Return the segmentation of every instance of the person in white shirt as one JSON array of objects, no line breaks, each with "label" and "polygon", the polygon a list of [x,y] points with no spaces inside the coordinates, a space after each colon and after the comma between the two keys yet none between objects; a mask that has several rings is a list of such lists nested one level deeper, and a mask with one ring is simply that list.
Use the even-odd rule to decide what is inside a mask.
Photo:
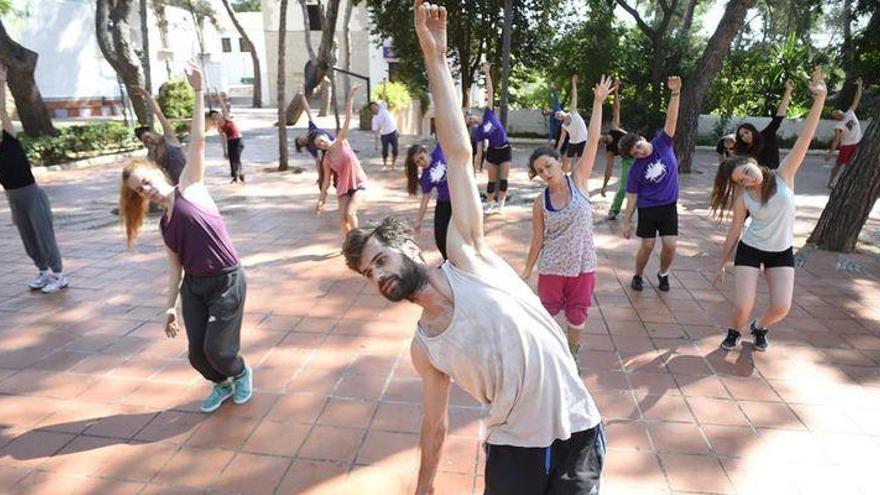
[{"label": "person in white shirt", "polygon": [[386,102],[371,102],[369,106],[373,115],[372,120],[372,130],[376,133],[377,143],[381,139],[383,163],[383,168],[387,168],[388,162],[389,148],[391,148],[392,162],[391,166],[393,170],[396,165],[399,150],[398,133],[397,127],[394,118],[388,110]]},{"label": "person in white shirt", "polygon": [[577,107],[578,98],[577,91],[577,86],[578,76],[573,74],[569,113],[558,109],[555,114],[555,118],[562,122],[562,132],[557,150],[561,154],[563,153],[562,146],[568,136],[568,143],[564,151],[563,160],[563,170],[567,173],[571,172],[571,167],[572,159],[578,160],[583,155],[587,139],[587,127],[585,122],[578,112]]},{"label": "person in white shirt", "polygon": [[486,495],[586,495],[600,493],[600,478],[606,451],[604,428],[600,415],[570,355],[565,334],[528,285],[486,242],[479,194],[472,170],[470,141],[446,54],[446,8],[415,1],[416,29],[434,99],[437,135],[447,160],[447,181],[453,210],[446,241],[448,260],[437,269],[428,267],[408,225],[390,216],[374,229],[356,229],[349,232],[342,249],[348,267],[363,276],[389,301],[409,301],[423,308],[411,346],[412,362],[423,384],[423,415],[420,439],[421,458],[415,495],[436,494],[434,483],[449,428],[449,406],[452,380],[463,390],[487,406],[485,488]]},{"label": "person in white shirt", "polygon": [[826,161],[830,161],[835,150],[839,150],[838,156],[829,178],[828,187],[833,188],[836,184],[838,175],[841,168],[852,160],[858,150],[862,135],[860,123],[854,111],[858,108],[862,93],[862,79],[858,78],[855,82],[855,93],[852,104],[846,112],[836,109],[831,114],[832,119],[840,122],[834,126],[834,134],[829,152],[826,156]]}]

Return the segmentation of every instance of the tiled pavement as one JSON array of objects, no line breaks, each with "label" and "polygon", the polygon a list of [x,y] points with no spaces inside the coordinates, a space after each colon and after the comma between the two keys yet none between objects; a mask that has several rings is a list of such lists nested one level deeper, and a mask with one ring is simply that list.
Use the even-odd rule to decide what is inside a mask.
[{"label": "tiled pavement", "polygon": [[[417,466],[421,391],[407,351],[417,313],[416,307],[389,304],[346,269],[339,255],[334,205],[322,216],[313,215],[315,174],[267,173],[274,150],[270,113],[242,113],[247,142],[248,184],[242,187],[226,184],[225,166],[213,142],[208,182],[225,215],[248,276],[249,290],[242,349],[255,371],[256,396],[247,406],[226,405],[211,416],[197,413],[197,404],[209,389],[186,362],[184,339],[166,340],[161,330],[167,266],[153,217],[133,252],[125,252],[121,230],[108,212],[113,205],[118,169],[111,166],[41,176],[52,201],[71,288],[54,296],[33,295],[23,289],[34,271],[24,254],[4,202],[0,202],[0,424],[0,492],[18,494],[320,493],[411,494]],[[617,223],[597,222],[595,235],[600,252],[598,284],[578,364],[606,420],[610,445],[603,493],[876,494],[876,464],[880,452],[880,294],[877,255],[837,255],[812,251],[798,272],[794,305],[790,317],[771,333],[771,349],[761,354],[748,345],[728,355],[717,348],[727,318],[732,279],[719,289],[709,279],[724,232],[705,216],[709,174],[684,177],[680,249],[669,294],[660,294],[651,286],[638,295],[627,289],[634,241],[622,240]],[[482,493],[481,408],[458,389],[452,396],[451,425],[437,480],[438,494]],[[530,228],[525,201],[539,190],[527,182],[522,164],[529,149],[517,146],[513,186],[520,198],[504,217],[491,217],[486,224],[491,244],[517,268],[522,267]],[[362,217],[368,223],[389,212],[413,216],[418,202],[405,196],[402,173],[380,172],[373,157],[367,166],[372,182]],[[820,212],[827,193],[821,188],[827,169],[811,161],[798,179],[799,244]],[[355,135],[364,156],[375,156],[369,136]],[[595,195],[596,219],[604,218],[608,200]],[[877,232],[880,215],[874,214],[866,230]],[[423,245],[433,247],[431,229],[425,228]],[[713,157],[701,154],[698,160],[707,165]]]}]

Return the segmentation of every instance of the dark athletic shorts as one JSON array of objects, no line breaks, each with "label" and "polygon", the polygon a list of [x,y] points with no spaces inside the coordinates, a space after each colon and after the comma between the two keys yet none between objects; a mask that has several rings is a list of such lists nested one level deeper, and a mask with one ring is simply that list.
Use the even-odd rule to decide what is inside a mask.
[{"label": "dark athletic shorts", "polygon": [[790,247],[784,251],[776,252],[771,252],[758,249],[748,245],[740,241],[738,244],[735,257],[735,266],[748,266],[760,269],[762,264],[765,269],[776,267],[794,267],[793,247]]},{"label": "dark athletic shorts", "polygon": [[485,490],[483,495],[588,495],[600,492],[600,476],[604,464],[606,449],[604,426],[600,424],[593,428],[575,433],[566,441],[557,440],[548,448],[529,448],[486,444]]},{"label": "dark athletic shorts", "polygon": [[491,164],[500,165],[503,163],[512,161],[512,153],[510,145],[506,144],[504,147],[496,148],[489,147],[486,154],[486,161]]},{"label": "dark athletic shorts", "polygon": [[678,236],[678,226],[677,203],[672,204],[654,207],[638,208],[638,219],[636,235],[641,238],[654,239],[657,234],[661,236]]},{"label": "dark athletic shorts", "polygon": [[579,157],[583,155],[585,149],[586,141],[580,143],[574,144],[568,143],[565,153],[567,157],[571,158],[575,157]]},{"label": "dark athletic shorts", "polygon": [[382,136],[381,135],[382,153],[383,158],[387,158],[389,153],[389,146],[391,149],[393,156],[397,156],[399,151],[399,142],[397,130],[393,132]]},{"label": "dark athletic shorts", "polygon": [[353,197],[355,193],[366,190],[365,186],[361,185],[353,189],[351,189],[343,193],[342,195],[346,196]]}]

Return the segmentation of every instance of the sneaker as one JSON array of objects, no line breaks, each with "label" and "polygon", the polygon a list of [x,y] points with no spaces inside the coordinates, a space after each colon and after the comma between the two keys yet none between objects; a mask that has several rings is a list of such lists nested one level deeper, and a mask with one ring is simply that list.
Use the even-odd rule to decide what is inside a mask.
[{"label": "sneaker", "polygon": [[659,272],[657,276],[658,278],[659,286],[658,288],[662,291],[670,291],[669,276],[667,275],[660,275]]},{"label": "sneaker", "polygon": [[741,339],[741,333],[733,329],[729,329],[726,337],[721,344],[720,347],[727,351],[733,350],[737,346]]},{"label": "sneaker", "polygon": [[643,280],[641,276],[639,275],[634,275],[631,282],[631,288],[636,291],[642,291],[643,289]]},{"label": "sneaker", "polygon": [[484,215],[488,216],[497,213],[497,208],[496,203],[492,203],[487,205],[484,207]]},{"label": "sneaker", "polygon": [[753,343],[756,349],[760,351],[766,351],[769,343],[767,337],[768,329],[757,328],[756,321],[753,321],[751,325],[751,334],[754,336]]},{"label": "sneaker", "polygon": [[30,290],[39,290],[44,288],[51,280],[51,276],[50,272],[46,271],[41,271],[29,284]]},{"label": "sneaker", "polygon": [[204,400],[200,408],[201,412],[209,413],[213,412],[221,406],[223,402],[233,395],[234,391],[234,385],[229,381],[224,381],[226,382],[214,384],[211,394]]},{"label": "sneaker", "polygon": [[241,183],[245,183],[245,178],[244,174],[241,174],[239,177],[239,179]]},{"label": "sneaker", "polygon": [[68,286],[69,282],[63,274],[51,274],[49,277],[50,279],[46,285],[40,289],[44,294],[50,294],[58,292]]},{"label": "sneaker", "polygon": [[253,391],[253,379],[252,370],[249,366],[245,365],[245,370],[241,375],[233,380],[234,392],[233,399],[235,404],[244,404],[251,399]]},{"label": "sneaker", "polygon": [[118,216],[120,211],[118,207],[116,208],[111,209],[111,214],[117,216]]},{"label": "sneaker", "polygon": [[616,220],[617,218],[618,213],[614,212],[609,212],[608,217],[607,215],[607,220],[612,221]]}]

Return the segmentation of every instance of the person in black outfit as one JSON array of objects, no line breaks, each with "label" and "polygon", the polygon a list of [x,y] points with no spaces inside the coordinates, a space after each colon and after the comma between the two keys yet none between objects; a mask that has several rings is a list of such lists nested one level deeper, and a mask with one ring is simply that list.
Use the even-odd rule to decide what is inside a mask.
[{"label": "person in black outfit", "polygon": [[779,152],[779,146],[776,134],[786,114],[791,98],[793,86],[792,80],[788,80],[785,84],[785,92],[775,115],[767,126],[759,132],[753,124],[743,123],[736,130],[736,143],[734,149],[734,154],[751,156],[760,164],[772,170],[778,169],[780,163]]},{"label": "person in black outfit", "polygon": [[716,145],[715,151],[719,158],[719,164],[728,158],[734,156],[734,151],[736,144],[736,135],[732,133],[722,136],[719,140]]}]

